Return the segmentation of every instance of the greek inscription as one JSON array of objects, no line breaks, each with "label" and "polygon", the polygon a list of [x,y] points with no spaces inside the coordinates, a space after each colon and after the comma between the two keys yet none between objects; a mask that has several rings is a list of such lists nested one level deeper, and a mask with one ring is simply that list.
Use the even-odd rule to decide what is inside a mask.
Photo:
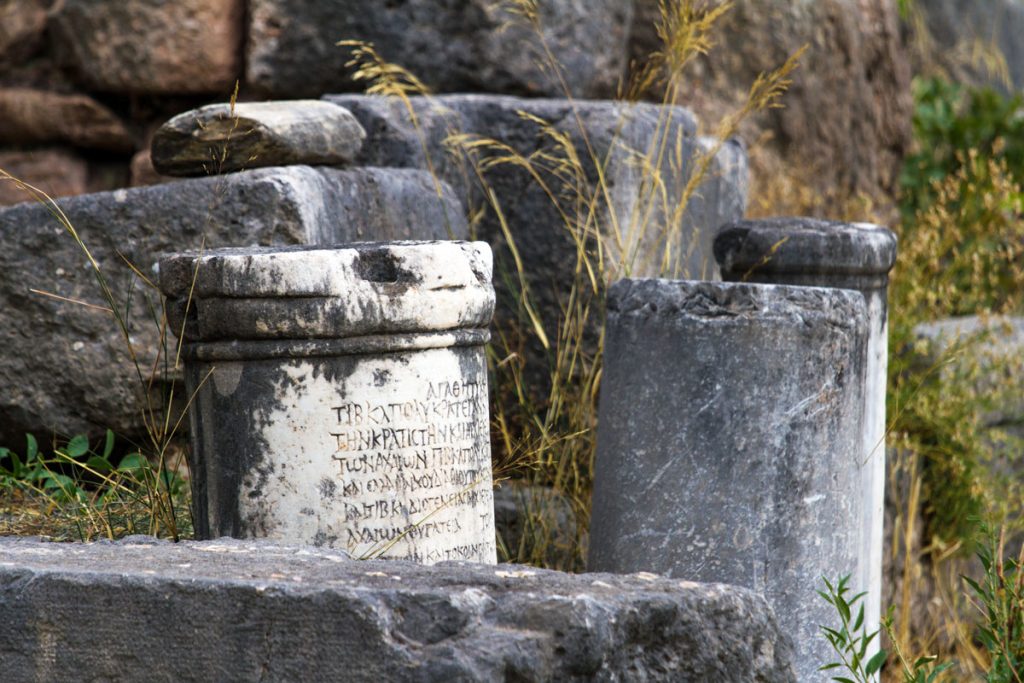
[{"label": "greek inscription", "polygon": [[[341,401],[331,406],[326,428],[336,449],[330,456],[336,469],[335,504],[343,509],[346,545],[359,557],[387,548],[389,556],[430,563],[447,560],[479,560],[493,555],[493,542],[466,543],[480,537],[478,530],[492,526],[493,495],[491,489],[486,383],[484,379],[458,379],[424,382],[418,395],[404,400]],[[389,385],[400,384],[396,377]]]}]

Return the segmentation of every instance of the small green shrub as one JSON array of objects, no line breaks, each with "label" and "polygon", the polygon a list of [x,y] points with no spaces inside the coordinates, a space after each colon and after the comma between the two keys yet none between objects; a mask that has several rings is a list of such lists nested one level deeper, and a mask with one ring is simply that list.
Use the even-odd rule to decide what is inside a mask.
[{"label": "small green shrub", "polygon": [[39,512],[36,523],[27,526],[35,532],[62,540],[92,540],[98,538],[116,538],[131,534],[144,534],[175,538],[190,534],[188,485],[172,467],[155,467],[137,448],[119,455],[114,433],[108,430],[101,449],[94,449],[85,435],[75,436],[62,446],[43,451],[33,435],[27,435],[25,450],[20,453],[8,448],[0,448],[0,498],[18,499],[22,509]]},{"label": "small green shrub", "polygon": [[967,577],[962,578],[974,594],[974,604],[983,618],[977,630],[977,637],[991,657],[986,679],[987,683],[1021,683],[1024,678],[1024,545],[1016,555],[1006,555],[1006,530],[997,531],[990,525],[981,523],[981,540],[976,554],[984,569],[984,576],[980,581]]},{"label": "small green shrub", "polygon": [[[985,358],[983,337],[965,339],[941,353],[916,337],[915,325],[958,315],[1020,314],[1024,300],[1024,192],[1018,179],[1024,178],[1024,120],[1019,117],[1021,98],[1001,96],[991,90],[968,91],[934,79],[915,83],[917,152],[907,161],[903,175],[904,194],[899,258],[892,276],[889,398],[891,439],[896,451],[911,451],[923,458],[923,489],[929,534],[946,546],[959,543],[968,549],[975,534],[972,519],[989,510],[998,497],[983,465],[997,457],[983,416],[1009,397],[1024,392],[1024,374],[1012,361]],[[996,386],[978,381],[982,373],[1003,378]],[[1011,145],[1003,135],[1017,136]]]},{"label": "small green shrub", "polygon": [[935,185],[958,172],[967,162],[969,153],[973,152],[984,157],[1004,161],[1010,176],[1016,180],[1024,179],[1024,101],[1020,95],[1006,96],[990,87],[966,88],[939,78],[918,78],[912,83],[915,102],[913,121],[915,151],[906,158],[900,179],[901,205],[905,219],[913,219],[915,214],[928,208],[935,199]]},{"label": "small green shrub", "polygon": [[879,650],[869,657],[868,653],[872,643],[880,634],[880,630],[869,631],[869,625],[864,623],[864,606],[862,602],[866,592],[850,596],[849,575],[842,577],[834,584],[823,577],[826,591],[817,591],[820,597],[834,607],[839,617],[839,628],[820,626],[822,634],[829,642],[839,659],[819,667],[819,671],[833,672],[841,670],[849,674],[849,677],[833,675],[832,680],[841,683],[869,683],[877,680],[877,675],[888,656],[884,650]]}]

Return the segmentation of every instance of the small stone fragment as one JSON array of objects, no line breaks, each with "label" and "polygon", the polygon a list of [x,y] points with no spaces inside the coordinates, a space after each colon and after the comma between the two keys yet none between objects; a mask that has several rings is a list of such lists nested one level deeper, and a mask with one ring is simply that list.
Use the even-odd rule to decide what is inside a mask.
[{"label": "small stone fragment", "polygon": [[175,176],[205,176],[251,168],[300,164],[313,165],[340,165],[352,162],[360,150],[366,135],[361,125],[347,109],[332,103],[314,100],[209,105],[174,117],[156,132],[152,145],[152,163],[158,173]]}]

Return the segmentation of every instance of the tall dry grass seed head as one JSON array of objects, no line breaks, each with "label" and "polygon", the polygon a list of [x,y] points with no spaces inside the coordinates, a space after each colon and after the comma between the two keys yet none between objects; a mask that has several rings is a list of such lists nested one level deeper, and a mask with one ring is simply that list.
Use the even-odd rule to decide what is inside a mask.
[{"label": "tall dry grass seed head", "polygon": [[[576,514],[577,546],[555,568],[580,569],[585,554],[601,371],[605,289],[613,280],[639,273],[677,277],[689,273],[687,264],[697,244],[683,235],[687,206],[701,191],[717,155],[745,118],[762,109],[778,106],[802,51],[775,70],[756,79],[741,109],[716,124],[713,144],[694,152],[677,122],[675,106],[660,108],[655,133],[646,149],[633,149],[620,135],[632,109],[624,101],[612,143],[602,152],[592,141],[561,67],[547,43],[540,5],[534,0],[510,0],[501,4],[507,17],[532,37],[539,71],[555,77],[570,109],[570,116],[557,125],[524,111],[519,115],[536,127],[537,146],[527,154],[503,140],[449,129],[445,148],[466,179],[475,186],[483,205],[468,208],[475,225],[485,214],[498,233],[495,248],[495,280],[499,290],[499,317],[489,351],[496,478],[510,477],[557,490],[570,501]],[[558,294],[558,319],[545,318],[536,292],[552,283],[534,281],[519,247],[520,226],[510,224],[492,177],[509,169],[524,174],[550,203],[572,255],[565,265],[569,284]],[[714,47],[714,29],[731,8],[729,1],[713,6],[691,0],[661,0],[657,31],[664,44],[637,72],[639,77],[624,91],[632,102],[656,84],[666,84],[663,104],[675,104],[687,66]],[[355,78],[368,84],[367,93],[393,97],[401,101],[420,137],[429,170],[438,182],[438,160],[433,160],[417,112],[431,98],[424,84],[399,66],[388,64],[367,44],[343,42],[351,51]],[[504,549],[510,560],[550,566],[552,531],[543,510],[529,511],[520,547]],[[623,206],[608,175],[613,163],[629,165],[640,178],[638,195]],[[672,189],[677,178],[686,178],[685,187]]]},{"label": "tall dry grass seed head", "polygon": [[[162,298],[156,285],[121,253],[117,254],[133,278],[119,297],[102,266],[59,204],[44,192],[0,169],[0,182],[11,182],[45,209],[77,245],[96,282],[104,306],[36,290],[32,293],[97,310],[109,316],[123,342],[124,353],[135,377],[142,404],[139,422],[145,429],[145,442],[116,446],[118,439],[108,429],[102,450],[94,449],[84,434],[40,446],[34,437],[28,434],[25,451],[0,447],[0,496],[7,498],[8,518],[20,521],[6,525],[6,532],[43,534],[61,539],[91,540],[140,533],[177,539],[191,535],[188,488],[181,476],[188,466],[178,440],[191,399],[182,402],[174,397],[181,348],[170,337]],[[137,324],[154,325],[158,342],[156,352],[138,347],[134,337]],[[143,321],[136,321],[135,313],[144,310]]]}]

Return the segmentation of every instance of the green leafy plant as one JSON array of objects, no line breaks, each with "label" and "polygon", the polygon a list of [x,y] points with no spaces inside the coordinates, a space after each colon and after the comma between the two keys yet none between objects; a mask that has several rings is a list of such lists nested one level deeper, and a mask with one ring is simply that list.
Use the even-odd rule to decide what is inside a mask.
[{"label": "green leafy plant", "polygon": [[820,597],[835,608],[840,620],[839,628],[820,626],[821,631],[836,653],[838,660],[823,665],[819,670],[828,672],[845,671],[849,676],[832,675],[832,680],[841,683],[866,683],[877,680],[877,675],[886,659],[886,652],[880,649],[869,656],[871,644],[879,636],[880,630],[869,632],[868,625],[864,623],[864,606],[862,601],[866,593],[851,594],[849,586],[850,575],[845,575],[833,584],[824,576],[825,591],[817,591]]},{"label": "green leafy plant", "polygon": [[915,213],[927,209],[936,198],[935,184],[958,172],[967,162],[970,153],[1003,161],[1011,177],[1016,180],[1024,179],[1024,100],[1020,95],[1007,96],[990,87],[968,88],[937,77],[914,79],[913,88],[915,103],[913,119],[915,151],[906,157],[900,178],[901,204],[905,219],[912,219]]},{"label": "green leafy plant", "polygon": [[977,637],[989,654],[990,660],[986,681],[990,683],[1021,683],[1024,678],[1024,545],[1016,556],[1006,554],[1006,530],[997,531],[989,524],[982,522],[979,527],[982,540],[975,552],[983,568],[983,576],[979,581],[964,575],[963,580],[973,593],[975,607],[983,619],[977,630]]},{"label": "green leafy plant", "polygon": [[936,683],[943,672],[953,667],[953,663],[936,664],[936,656],[919,657],[912,662],[908,661],[899,647],[892,631],[892,609],[882,623],[881,629],[869,630],[869,625],[864,623],[864,607],[862,601],[866,593],[851,594],[848,575],[833,583],[823,576],[825,591],[818,590],[818,595],[835,609],[839,622],[838,628],[820,626],[821,632],[831,645],[838,659],[820,667],[818,671],[829,672],[832,680],[838,683],[874,683],[880,680],[882,669],[888,658],[888,653],[881,648],[869,656],[872,644],[884,629],[894,644],[896,660],[900,667],[903,683]]},{"label": "green leafy plant", "polygon": [[115,435],[108,429],[100,449],[93,449],[85,435],[75,436],[62,446],[43,450],[32,435],[27,436],[23,453],[0,447],[0,497],[10,499],[18,497],[24,502],[31,501],[34,505],[22,504],[24,508],[44,509],[45,513],[39,523],[28,525],[31,530],[60,539],[91,540],[98,537],[115,538],[129,534],[165,535],[188,519],[187,485],[178,473],[167,468],[160,470],[137,450],[118,456]]}]

